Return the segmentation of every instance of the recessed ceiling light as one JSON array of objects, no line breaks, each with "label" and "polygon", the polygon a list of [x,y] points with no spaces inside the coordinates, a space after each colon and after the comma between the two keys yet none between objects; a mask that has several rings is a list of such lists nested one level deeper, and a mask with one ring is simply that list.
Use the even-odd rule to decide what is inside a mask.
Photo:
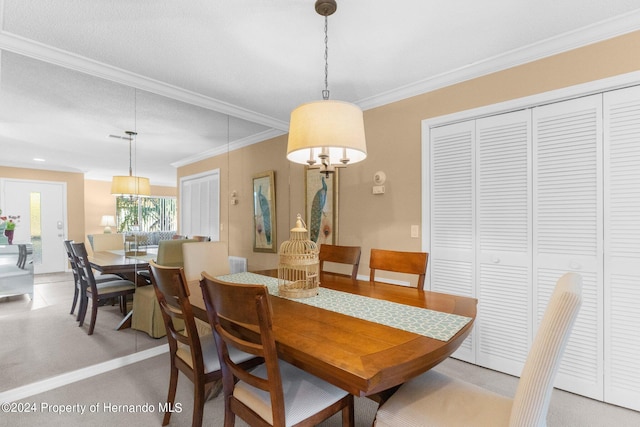
[{"label": "recessed ceiling light", "polygon": [[44,162],[45,160],[46,159],[39,158],[35,158],[32,160],[39,162]]}]

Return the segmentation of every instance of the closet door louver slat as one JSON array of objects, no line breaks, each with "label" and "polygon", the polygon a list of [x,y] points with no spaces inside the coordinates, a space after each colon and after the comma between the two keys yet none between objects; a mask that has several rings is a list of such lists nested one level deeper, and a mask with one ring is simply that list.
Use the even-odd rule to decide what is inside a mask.
[{"label": "closet door louver slat", "polygon": [[477,364],[514,375],[519,375],[526,359],[531,339],[531,220],[531,110],[525,110],[482,119],[476,120],[477,207],[476,211],[478,235],[477,248],[477,282],[478,314],[476,323],[477,345]]},{"label": "closet door louver slat", "polygon": [[602,95],[594,95],[533,109],[533,302],[537,313],[534,324],[535,330],[548,303],[550,292],[557,279],[566,271],[575,271],[583,275],[583,303],[558,372],[556,386],[602,400],[603,380],[603,327],[602,259],[603,255],[602,238],[603,233],[602,168]]},{"label": "closet door louver slat", "polygon": [[[461,123],[438,129],[433,129],[431,133],[430,151],[431,191],[431,251],[429,260],[431,271],[431,290],[467,296],[475,296],[474,281],[475,268],[474,263],[474,147],[475,131],[473,123]],[[475,362],[473,343],[474,330],[456,352],[455,357],[471,362]]]},{"label": "closet door louver slat", "polygon": [[604,281],[605,299],[605,401],[640,411],[640,290],[640,86],[606,93],[604,98],[605,152],[605,276]]}]

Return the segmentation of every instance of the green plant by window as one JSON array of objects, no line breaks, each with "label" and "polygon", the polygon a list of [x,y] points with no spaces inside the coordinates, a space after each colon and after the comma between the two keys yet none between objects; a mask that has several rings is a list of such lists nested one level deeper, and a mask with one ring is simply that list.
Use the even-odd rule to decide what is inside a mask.
[{"label": "green plant by window", "polygon": [[157,197],[133,198],[125,196],[118,196],[116,202],[116,222],[118,232],[123,232],[136,230],[141,231],[171,231],[177,229],[177,222],[176,199],[172,197]]}]

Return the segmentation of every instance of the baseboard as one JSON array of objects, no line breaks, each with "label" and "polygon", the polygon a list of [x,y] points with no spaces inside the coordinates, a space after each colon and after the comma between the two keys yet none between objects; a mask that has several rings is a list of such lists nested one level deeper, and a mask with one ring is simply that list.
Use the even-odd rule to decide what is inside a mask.
[{"label": "baseboard", "polygon": [[135,363],[151,358],[169,351],[168,344],[164,344],[153,348],[138,352],[132,354],[66,373],[9,390],[0,393],[0,402],[11,402],[19,400],[79,381]]}]

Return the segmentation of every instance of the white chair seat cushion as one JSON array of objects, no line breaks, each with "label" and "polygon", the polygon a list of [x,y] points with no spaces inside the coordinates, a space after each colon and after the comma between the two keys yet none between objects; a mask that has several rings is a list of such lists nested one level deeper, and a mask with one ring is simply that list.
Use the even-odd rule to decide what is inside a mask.
[{"label": "white chair seat cushion", "polygon": [[[294,425],[315,414],[346,396],[347,392],[297,368],[283,361],[279,361],[285,405],[285,412],[286,426]],[[270,394],[240,381],[236,385],[233,393],[234,397],[249,407],[270,424],[273,424]],[[251,373],[259,377],[266,378],[266,365],[262,364],[255,368]]]},{"label": "white chair seat cushion", "polygon": [[[200,342],[202,350],[205,373],[221,370],[215,341],[212,334],[204,336],[200,336]],[[229,347],[230,358],[236,363],[241,363],[257,356],[243,352],[235,348]],[[175,355],[177,355],[193,369],[191,353],[189,347],[180,343]]]},{"label": "white chair seat cushion", "polygon": [[113,274],[97,274],[93,273],[96,275],[94,275],[96,283],[99,283],[109,281],[124,280],[120,276]]},{"label": "white chair seat cushion", "polygon": [[508,426],[513,400],[480,387],[445,375],[432,370],[405,383],[379,409],[376,416],[375,427],[382,427],[392,426],[399,427],[460,427],[483,426],[491,427]]},{"label": "white chair seat cushion", "polygon": [[[115,280],[103,282],[96,283],[96,287],[99,295],[101,295],[128,290],[132,290],[135,289],[135,284],[128,280],[121,279],[119,280]],[[87,287],[88,292],[91,292],[91,287]]]}]

